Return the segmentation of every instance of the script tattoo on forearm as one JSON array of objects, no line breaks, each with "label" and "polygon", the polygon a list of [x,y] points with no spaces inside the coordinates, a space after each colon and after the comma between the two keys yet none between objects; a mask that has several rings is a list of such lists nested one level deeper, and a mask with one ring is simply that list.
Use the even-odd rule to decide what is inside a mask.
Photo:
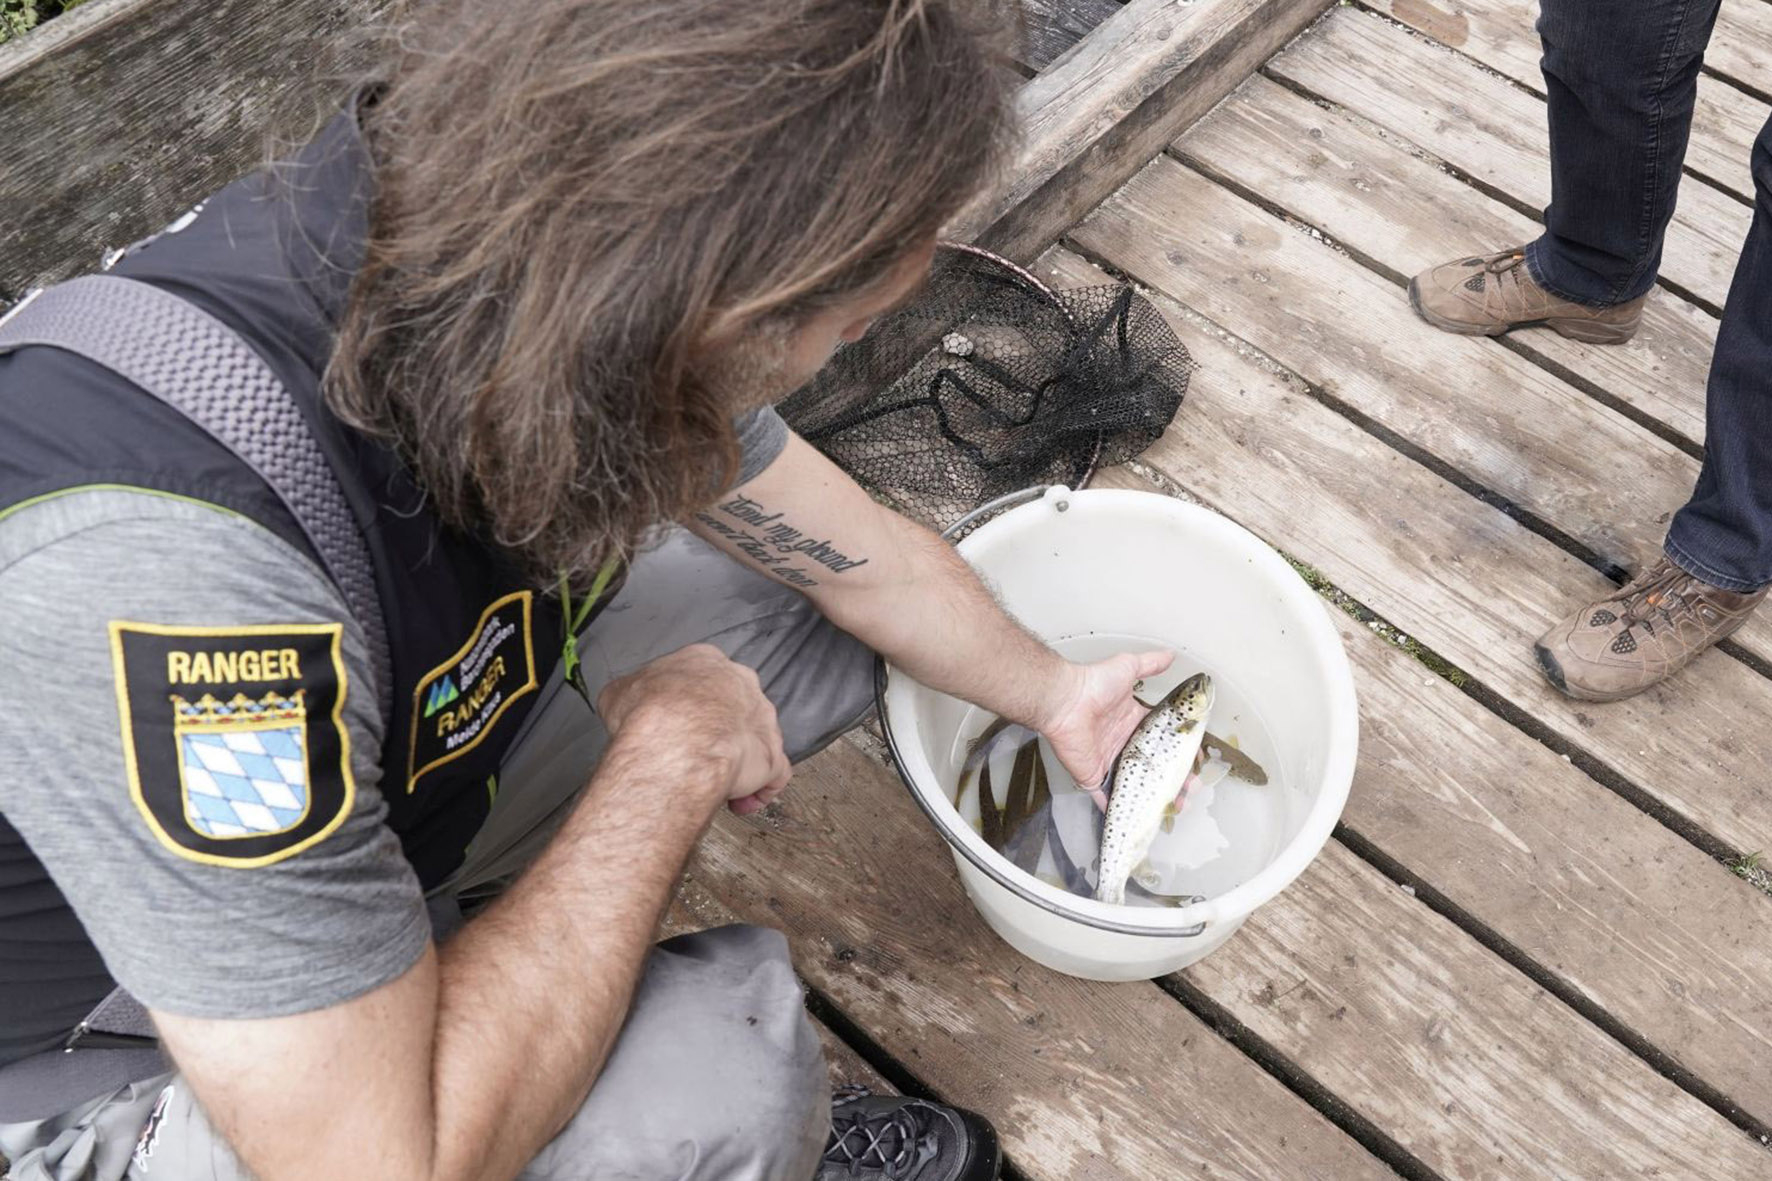
[{"label": "script tattoo on forearm", "polygon": [[819,576],[843,573],[867,564],[868,558],[853,558],[832,546],[828,539],[809,538],[799,529],[784,521],[782,512],[771,513],[760,503],[741,494],[717,505],[713,510],[697,513],[697,519],[712,532],[725,539],[750,560],[788,584],[802,589],[819,586]]}]

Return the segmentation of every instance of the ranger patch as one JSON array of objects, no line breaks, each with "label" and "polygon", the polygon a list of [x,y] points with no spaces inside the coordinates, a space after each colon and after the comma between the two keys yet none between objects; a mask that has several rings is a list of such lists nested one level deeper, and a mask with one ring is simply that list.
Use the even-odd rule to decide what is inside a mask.
[{"label": "ranger patch", "polygon": [[177,855],[202,863],[246,868],[275,863],[313,845],[342,824],[354,799],[348,734],[341,718],[347,679],[340,655],[342,624],[290,625],[233,628],[173,627],[113,620],[110,634],[127,772],[132,797],[159,841]]},{"label": "ranger patch", "polygon": [[449,659],[426,674],[414,689],[409,758],[408,795],[416,790],[418,778],[468,752],[486,738],[508,706],[538,687],[532,636],[533,593],[526,590],[505,595],[486,608],[468,639]]}]

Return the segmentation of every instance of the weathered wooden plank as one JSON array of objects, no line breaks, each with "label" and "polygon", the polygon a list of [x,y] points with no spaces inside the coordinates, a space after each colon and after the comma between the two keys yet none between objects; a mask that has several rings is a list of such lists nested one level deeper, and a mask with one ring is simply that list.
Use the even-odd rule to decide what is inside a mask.
[{"label": "weathered wooden plank", "polygon": [[[1689,498],[1700,465],[1689,454],[1586,397],[1560,377],[1485,339],[1443,333],[1418,320],[1395,285],[1203,178],[1165,160],[1154,164],[1113,198],[1130,216],[1087,220],[1072,236],[1085,244],[1106,233],[1134,267],[1157,268],[1169,293],[1238,331],[1309,378],[1490,490],[1505,496],[1622,568],[1636,569],[1660,550],[1669,515]],[[1772,616],[1757,616],[1737,634],[1735,642],[1761,658],[1772,659]],[[1619,457],[1630,457],[1630,479],[1620,479]]]},{"label": "weathered wooden plank", "polygon": [[[310,133],[341,96],[360,44],[346,36],[385,9],[386,0],[216,0],[197,12],[181,0],[93,0],[0,49],[0,109],[6,112],[6,132],[0,143],[0,268],[0,303],[31,287],[94,268],[106,249],[130,243],[168,223],[191,204]],[[1019,0],[1024,17],[1015,48],[1030,69],[1044,68],[1121,7],[1113,0]]]},{"label": "weathered wooden plank", "polygon": [[[1429,0],[1373,0],[1371,7],[1543,94],[1546,88],[1539,65],[1541,45],[1535,29],[1538,7],[1534,0],[1461,0],[1449,9]],[[1772,110],[1768,104],[1713,76],[1700,76],[1691,139],[1685,161],[1686,167],[1738,194],[1751,199],[1753,188],[1748,164],[1752,143]],[[1719,45],[1739,38],[1739,23],[1723,19],[1714,37]],[[1764,0],[1732,0],[1724,10],[1761,4]],[[1763,78],[1759,85],[1765,86],[1772,78]]]},{"label": "weathered wooden plank", "polygon": [[[1260,75],[1250,79],[1176,142],[1174,153],[1192,165],[1260,196],[1261,201],[1317,228],[1399,280],[1451,258],[1513,246],[1538,236],[1538,224],[1381,136],[1347,112],[1326,110]],[[1717,332],[1717,319],[1669,292],[1659,290],[1646,306],[1643,330],[1625,346],[1582,345],[1548,330],[1518,331],[1508,339],[1531,355],[1575,374],[1693,441],[1703,442],[1705,382]]]},{"label": "weathered wooden plank", "polygon": [[1443,1176],[1477,1178],[1703,1176],[1764,1173],[1767,1152],[1709,1108],[1657,1074],[1615,1042],[1332,841],[1302,877],[1261,910],[1225,946],[1186,971],[1185,983],[1199,989]]},{"label": "weathered wooden plank", "polygon": [[[958,890],[945,850],[884,767],[841,742],[802,770],[770,827],[745,830],[723,818],[706,843],[695,873],[738,912],[772,916],[793,934],[804,972],[854,1011],[880,1011],[886,1044],[905,1051],[946,1098],[975,1103],[999,1122],[1016,1165],[1032,1176],[1169,1177],[1210,1170],[1241,1176],[1363,1176],[1376,1164],[1296,1142],[1297,1131],[1262,1125],[1230,1061],[1212,1035],[1173,1027],[1178,1008],[1146,985],[1092,985],[1057,976],[1014,955],[983,928]],[[1304,877],[1184,978],[1319,1078],[1344,1102],[1445,1175],[1624,1176],[1690,1158],[1742,1167],[1765,1161],[1741,1134],[1458,931],[1331,844]],[[1301,1162],[1289,1167],[1249,1153],[1249,1139]],[[1228,1135],[1236,1146],[1225,1156],[1199,1142]]]},{"label": "weathered wooden plank", "polygon": [[1074,46],[1121,7],[1115,0],[1017,0],[1022,16],[1015,56],[1026,66],[1036,72],[1044,69]]},{"label": "weathered wooden plank", "polygon": [[349,59],[339,35],[379,5],[377,0],[215,0],[197,11],[179,0],[94,0],[0,51],[0,109],[6,112],[7,131],[0,144],[0,257],[0,298],[14,298],[26,288],[95,267],[104,248],[128,243],[163,226],[189,205],[269,156],[271,128],[281,120],[294,135],[313,129],[327,101],[336,102]]},{"label": "weathered wooden plank", "polygon": [[1705,59],[1709,69],[1763,93],[1772,92],[1772,9],[1762,0],[1724,0]]},{"label": "weathered wooden plank", "polygon": [[1141,166],[1322,11],[1332,0],[1213,0],[1209,3],[1178,4],[1171,0],[1132,0],[1023,89],[1017,100],[1025,126],[1024,143],[1004,185],[958,217],[948,235],[977,242],[1014,258],[1031,258]]},{"label": "weathered wooden plank", "polygon": [[[1349,8],[1335,11],[1269,63],[1269,72],[1320,97],[1343,106],[1436,155],[1444,162],[1536,210],[1550,202],[1547,115],[1543,101],[1442,47],[1371,14]],[[1690,182],[1682,186],[1678,207],[1667,233],[1661,276],[1716,307],[1722,306],[1751,216],[1749,207],[1709,186]]]},{"label": "weathered wooden plank", "polygon": [[789,793],[759,821],[720,817],[692,862],[693,877],[744,918],[786,928],[800,973],[945,1099],[980,1111],[996,1123],[1009,1154],[1026,1177],[1067,1179],[1150,1178],[1198,1174],[1246,1177],[1381,1177],[1390,1171],[1151,984],[1105,985],[1059,976],[1020,957],[986,929],[960,888],[945,846],[879,760],[841,741],[799,768]]},{"label": "weathered wooden plank", "polygon": [[[1483,339],[1443,333],[1418,320],[1398,286],[1172,160],[1157,160],[1070,234],[1072,239],[1266,349],[1278,360],[1481,484],[1535,513],[1627,568],[1660,543],[1660,527],[1644,516],[1676,507],[1688,497],[1699,466],[1690,456],[1604,407],[1530,361]],[[1632,480],[1618,479],[1619,456],[1631,457]]]},{"label": "weathered wooden plank", "polygon": [[[666,937],[698,931],[742,921],[703,885],[692,877],[685,877],[664,918],[662,935]],[[864,1085],[877,1094],[896,1094],[897,1090],[824,1022],[813,1016],[812,1022],[818,1033],[825,1056],[829,1081],[833,1088],[848,1084]]]},{"label": "weathered wooden plank", "polygon": [[[1156,162],[1070,235],[1092,254],[1209,317],[1340,400],[1492,487],[1504,489],[1569,531],[1586,533],[1602,552],[1628,553],[1623,535],[1635,529],[1645,541],[1657,526],[1636,519],[1684,500],[1693,460],[1614,415],[1493,342],[1442,334],[1415,319],[1395,288],[1346,258],[1167,159]],[[1349,474],[1347,502],[1289,500],[1281,518],[1297,526],[1322,509],[1334,523],[1286,533],[1304,559],[1332,542],[1346,589],[1682,815],[1744,850],[1772,846],[1772,796],[1764,790],[1772,737],[1755,719],[1772,716],[1772,683],[1723,653],[1710,652],[1681,677],[1627,702],[1595,708],[1564,699],[1545,684],[1529,651],[1532,639],[1581,600],[1608,585],[1582,563],[1471,497],[1438,499],[1425,519],[1411,501],[1390,497],[1388,480],[1415,465],[1386,447]],[[1606,478],[1628,456],[1630,480]],[[1363,540],[1340,552],[1355,521]],[[1620,532],[1596,523],[1610,516]]]},{"label": "weathered wooden plank", "polygon": [[[1360,763],[1343,823],[1671,1057],[1772,1124],[1772,905],[1710,858],[1366,629],[1338,615],[1356,679],[1362,715]],[[1531,549],[1544,544],[1394,452],[1157,298],[1200,365],[1178,424],[1142,458],[1177,486],[1309,561],[1357,595],[1378,575],[1431,612],[1445,605],[1434,591],[1418,592],[1434,575],[1409,563],[1422,560],[1437,531],[1448,542],[1497,532]],[[1479,548],[1442,577],[1465,579],[1467,599],[1490,599],[1491,550]],[[1104,281],[1101,273],[1069,252],[1053,251],[1039,265],[1063,286]],[[1496,519],[1491,528],[1468,521],[1484,513]],[[1347,564],[1349,552],[1368,560],[1357,570]]]}]

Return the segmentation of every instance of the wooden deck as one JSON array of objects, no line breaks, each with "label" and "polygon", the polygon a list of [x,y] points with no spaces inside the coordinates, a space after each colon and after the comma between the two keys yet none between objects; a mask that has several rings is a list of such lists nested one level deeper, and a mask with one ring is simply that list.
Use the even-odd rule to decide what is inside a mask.
[{"label": "wooden deck", "polygon": [[1197,499],[1245,525],[1320,576],[1355,666],[1363,717],[1361,765],[1341,829],[1311,869],[1220,950],[1181,974],[1144,985],[1091,985],[1026,962],[984,927],[961,892],[945,847],[909,801],[871,736],[858,733],[801,768],[795,790],[762,819],[719,823],[692,867],[690,890],[725,914],[788,929],[817,1014],[897,1086],[978,1108],[999,1123],[1016,1173],[1025,1178],[1712,1177],[1772,1174],[1772,901],[1724,862],[1772,843],[1772,616],[1760,620],[1673,685],[1619,706],[1580,706],[1549,691],[1531,663],[1529,641],[1553,620],[1651,553],[1696,475],[1703,437],[1703,385],[1720,309],[1751,212],[1747,156],[1772,87],[1772,4],[1725,0],[1659,291],[1640,337],[1611,350],[1532,331],[1497,342],[1436,333],[1409,311],[1406,277],[1442,259],[1529,240],[1550,190],[1533,4],[1462,0],[1455,11],[1396,1],[1334,8],[1067,230],[1038,266],[1063,284],[1130,278],[1161,306],[1202,366],[1174,429],[1138,463],[1103,480]]},{"label": "wooden deck", "polygon": [[[863,730],[804,765],[784,801],[749,821],[723,816],[699,851],[667,926],[676,931],[743,919],[787,930],[837,1077],[936,1096],[986,1112],[1000,1127],[1016,1178],[1772,1177],[1772,899],[1728,864],[1772,841],[1772,614],[1671,685],[1619,706],[1578,706],[1547,690],[1529,658],[1532,637],[1651,552],[1698,471],[1708,357],[1750,209],[1747,156],[1772,92],[1772,1],[1724,0],[1661,282],[1641,335],[1622,348],[1587,347],[1538,330],[1495,341],[1439,334],[1409,312],[1406,278],[1433,261],[1528,240],[1550,191],[1533,5],[1522,0],[1363,0],[1330,8],[1321,0],[1025,0],[1028,143],[1008,191],[963,218],[959,230],[1073,284],[1128,278],[1153,298],[1202,365],[1175,426],[1146,456],[1102,481],[1197,499],[1252,529],[1312,573],[1344,635],[1363,706],[1360,767],[1342,826],[1309,871],[1208,959],[1163,981],[1103,986],[1054,974],[1016,955],[984,926],[961,891],[949,856]],[[0,296],[85,268],[254,161],[289,44],[374,11],[368,0],[220,0],[198,26],[175,0],[96,0],[0,54],[0,105],[21,132],[0,141],[0,205],[25,213],[0,226]],[[114,96],[110,119],[91,117],[93,92]]]}]

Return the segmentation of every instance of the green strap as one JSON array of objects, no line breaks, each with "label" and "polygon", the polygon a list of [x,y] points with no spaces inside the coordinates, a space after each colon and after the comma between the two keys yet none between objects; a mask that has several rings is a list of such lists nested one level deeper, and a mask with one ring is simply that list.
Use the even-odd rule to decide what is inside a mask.
[{"label": "green strap", "polygon": [[574,612],[568,576],[562,571],[559,585],[562,610],[566,625],[562,648],[562,670],[565,681],[574,687],[591,707],[595,708],[584,679],[578,644],[578,635],[621,567],[621,558],[611,557],[600,569],[586,597]]}]

